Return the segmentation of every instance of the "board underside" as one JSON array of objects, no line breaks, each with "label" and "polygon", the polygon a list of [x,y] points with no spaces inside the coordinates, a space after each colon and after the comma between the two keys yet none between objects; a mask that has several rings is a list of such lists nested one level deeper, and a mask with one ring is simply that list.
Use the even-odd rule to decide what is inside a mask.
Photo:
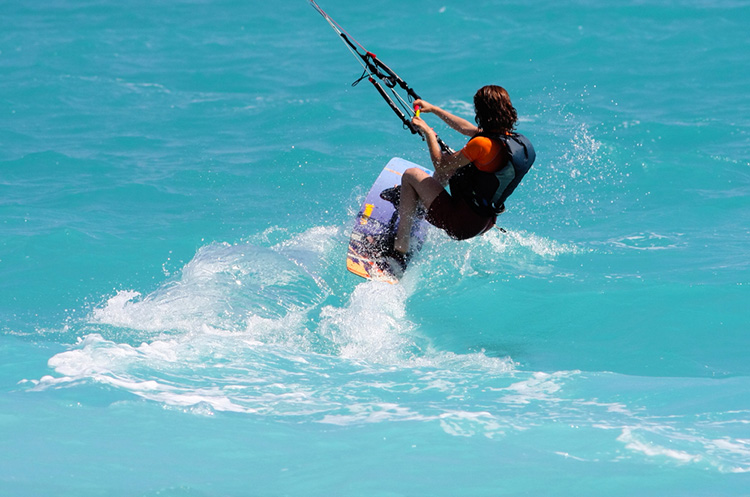
[{"label": "board underside", "polygon": [[[347,270],[363,278],[379,280],[395,283],[399,279],[393,272],[385,257],[392,247],[398,224],[398,213],[396,208],[390,201],[383,199],[380,195],[383,191],[401,184],[401,177],[406,169],[416,167],[432,175],[432,171],[411,162],[398,158],[394,158],[389,161],[376,180],[366,197],[356,217],[349,244],[347,258]],[[412,228],[410,245],[412,254],[416,253],[421,247],[425,239],[428,223],[421,217],[416,217]]]}]

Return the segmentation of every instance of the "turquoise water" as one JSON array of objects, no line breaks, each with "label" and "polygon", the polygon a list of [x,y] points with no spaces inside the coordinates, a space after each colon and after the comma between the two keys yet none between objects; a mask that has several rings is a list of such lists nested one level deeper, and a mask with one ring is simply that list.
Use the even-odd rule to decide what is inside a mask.
[{"label": "turquoise water", "polygon": [[[470,119],[472,93],[486,83],[506,86],[520,114],[519,130],[533,139],[539,158],[499,221],[506,230],[458,243],[435,231],[399,286],[367,282],[347,273],[343,265],[352,217],[379,170],[394,155],[428,166],[426,146],[402,127],[368,84],[351,89],[360,67],[320,16],[304,1],[92,1],[0,2],[0,468],[0,494],[10,496],[420,496],[750,496],[750,160],[749,37],[750,1],[530,2],[369,2],[323,1],[320,6],[431,101]],[[443,139],[456,149],[462,138],[434,122]]]}]

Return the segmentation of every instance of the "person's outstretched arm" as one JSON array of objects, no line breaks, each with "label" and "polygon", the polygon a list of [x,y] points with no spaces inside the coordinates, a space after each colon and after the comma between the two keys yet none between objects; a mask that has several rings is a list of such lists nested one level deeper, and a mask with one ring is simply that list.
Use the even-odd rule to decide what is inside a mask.
[{"label": "person's outstretched arm", "polygon": [[466,136],[474,136],[478,131],[478,127],[474,124],[463,118],[456,116],[449,112],[437,106],[420,99],[414,101],[414,105],[420,107],[420,111],[424,113],[433,113],[446,123],[449,126],[460,133]]}]

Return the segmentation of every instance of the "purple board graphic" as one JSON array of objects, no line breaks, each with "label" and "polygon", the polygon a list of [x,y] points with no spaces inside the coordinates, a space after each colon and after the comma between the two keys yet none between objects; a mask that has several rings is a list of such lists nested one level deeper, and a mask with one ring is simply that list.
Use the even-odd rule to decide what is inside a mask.
[{"label": "purple board graphic", "polygon": [[[399,279],[394,275],[384,257],[392,247],[398,223],[398,214],[394,204],[380,196],[383,191],[400,185],[403,172],[407,169],[416,167],[432,175],[432,171],[400,158],[393,158],[388,163],[378,177],[367,195],[361,208],[358,212],[350,240],[347,257],[347,269],[353,273],[364,278],[381,280],[394,283]],[[427,222],[419,216],[413,223],[411,243],[412,252],[416,253],[422,246],[426,234]]]}]

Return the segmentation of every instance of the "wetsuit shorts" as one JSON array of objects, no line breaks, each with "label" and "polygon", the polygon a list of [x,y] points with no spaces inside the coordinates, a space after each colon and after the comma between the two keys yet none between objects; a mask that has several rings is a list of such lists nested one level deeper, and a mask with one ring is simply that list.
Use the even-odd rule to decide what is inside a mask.
[{"label": "wetsuit shorts", "polygon": [[483,217],[478,214],[462,199],[453,197],[444,189],[432,202],[426,214],[426,220],[431,224],[447,232],[448,235],[457,240],[463,240],[483,234],[494,226],[497,216]]}]

